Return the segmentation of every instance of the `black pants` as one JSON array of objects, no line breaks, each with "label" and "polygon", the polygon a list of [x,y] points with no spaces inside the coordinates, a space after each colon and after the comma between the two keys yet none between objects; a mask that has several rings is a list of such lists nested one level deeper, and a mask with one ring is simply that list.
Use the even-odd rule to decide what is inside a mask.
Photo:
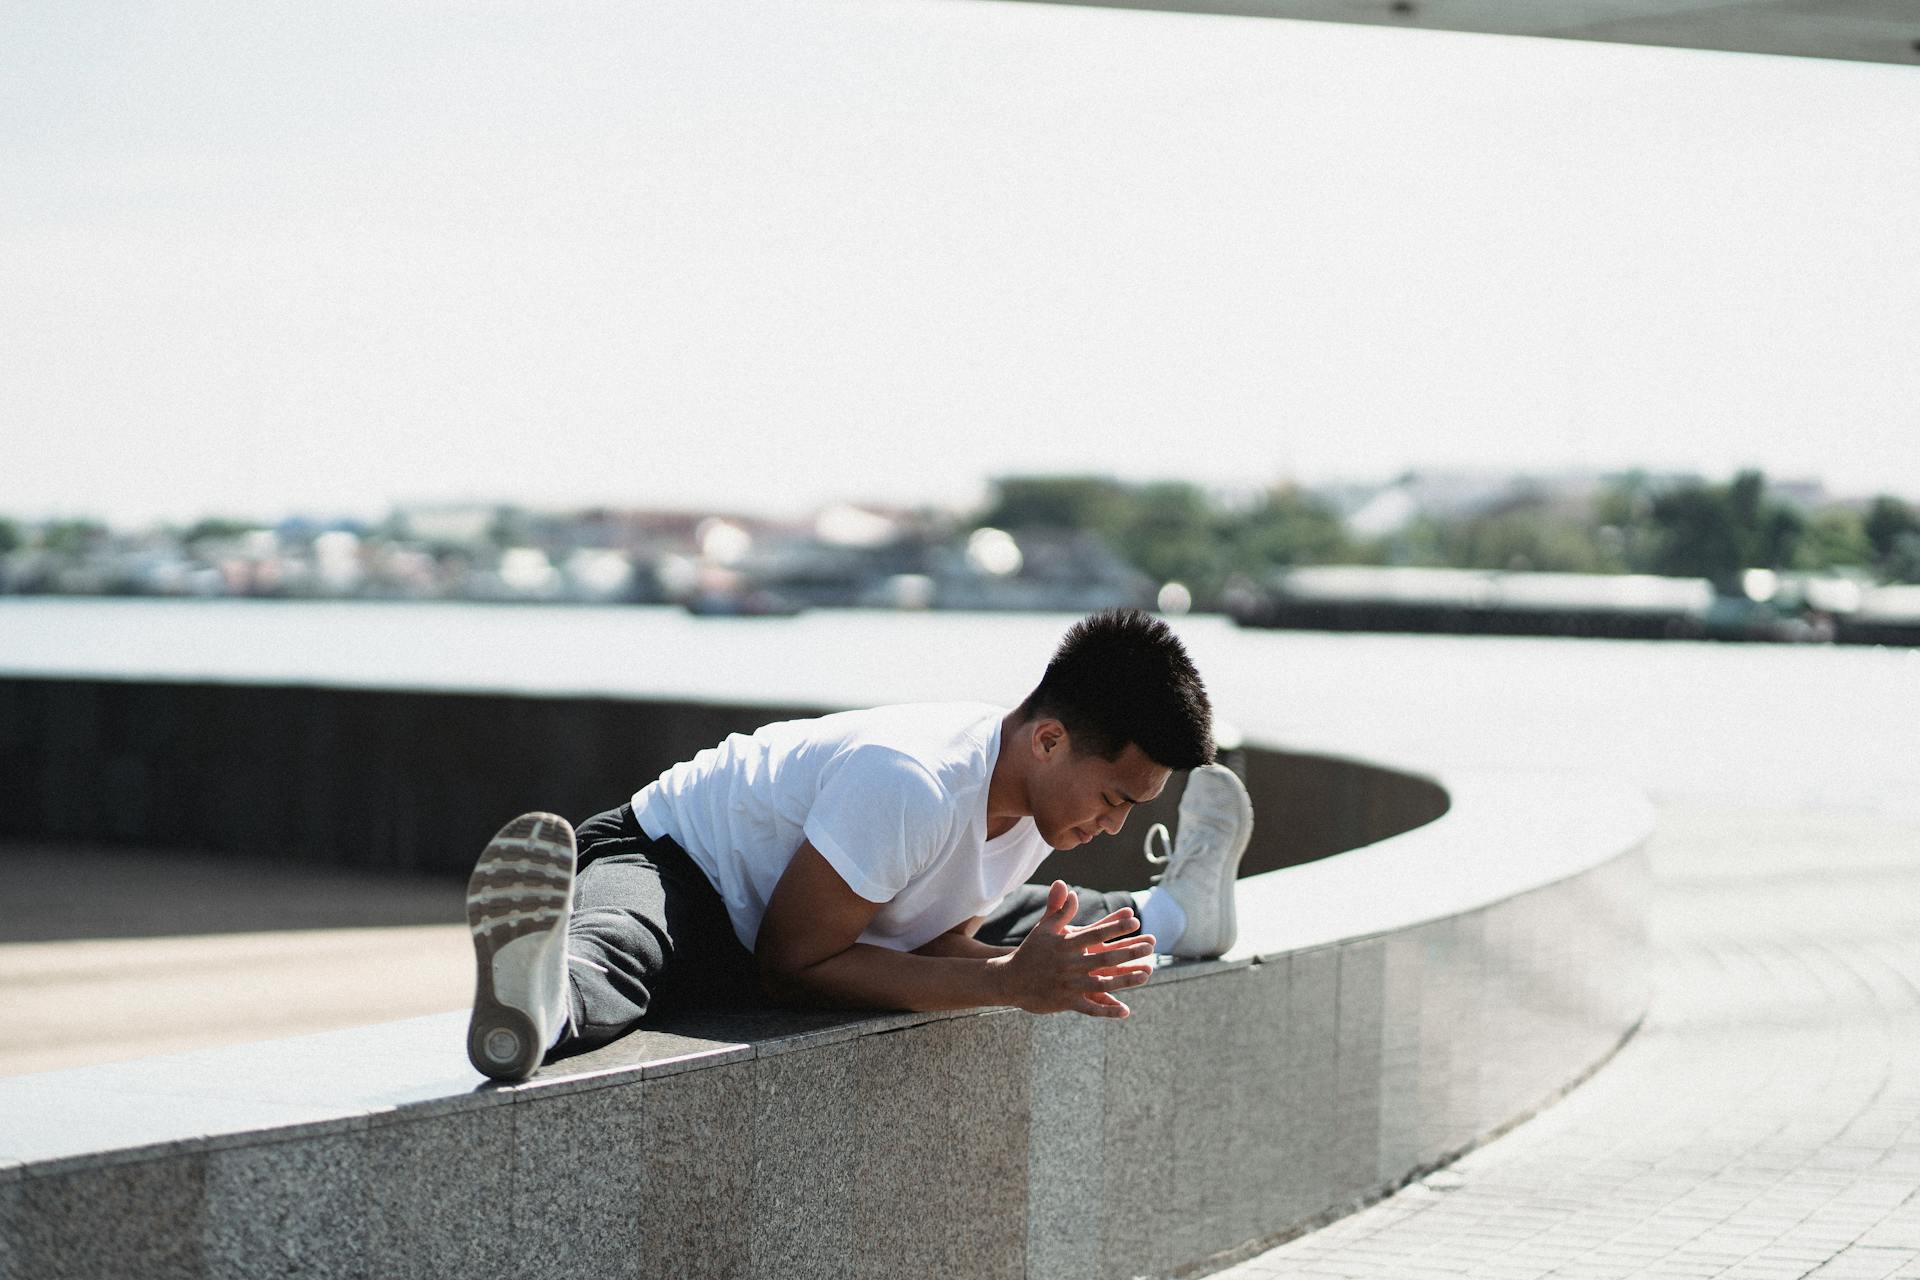
[{"label": "black pants", "polygon": [[[615,1040],[655,1011],[765,1006],[752,955],[739,943],[722,899],[704,872],[675,841],[647,837],[629,805],[594,816],[576,828],[580,863],[568,941],[572,1025],[554,1052],[577,1053]],[[1003,946],[1018,945],[1045,914],[1047,887],[1025,884],[1016,888],[991,912],[975,935],[981,942]],[[1074,924],[1089,924],[1120,908],[1137,908],[1132,893],[1082,890]]]}]

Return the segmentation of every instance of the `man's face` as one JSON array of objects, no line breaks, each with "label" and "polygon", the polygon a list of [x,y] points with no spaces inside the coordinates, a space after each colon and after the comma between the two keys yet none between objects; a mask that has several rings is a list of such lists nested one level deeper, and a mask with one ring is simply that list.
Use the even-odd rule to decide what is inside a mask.
[{"label": "man's face", "polygon": [[1035,823],[1044,839],[1055,849],[1075,848],[1099,834],[1119,831],[1134,806],[1159,796],[1170,776],[1170,770],[1154,762],[1135,745],[1129,744],[1117,759],[1109,762],[1090,752],[1075,751],[1064,729],[1053,722],[1042,722],[1031,741],[1037,765],[1028,791]]}]

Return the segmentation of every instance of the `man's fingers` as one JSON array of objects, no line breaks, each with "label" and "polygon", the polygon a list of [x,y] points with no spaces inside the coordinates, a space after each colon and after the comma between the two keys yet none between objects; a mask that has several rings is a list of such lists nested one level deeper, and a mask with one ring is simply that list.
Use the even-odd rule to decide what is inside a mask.
[{"label": "man's fingers", "polygon": [[1113,971],[1104,975],[1091,974],[1075,983],[1076,989],[1085,992],[1101,992],[1126,989],[1143,985],[1150,979],[1151,971],[1143,969],[1134,968]]},{"label": "man's fingers", "polygon": [[1086,947],[1085,954],[1092,956],[1129,958],[1152,954],[1157,942],[1151,935],[1135,935]]},{"label": "man's fingers", "polygon": [[1039,927],[1056,936],[1067,932],[1078,909],[1078,895],[1062,881],[1056,880],[1050,885],[1046,912]]},{"label": "man's fingers", "polygon": [[1089,1016],[1111,1018],[1124,1018],[1130,1016],[1130,1009],[1123,1003],[1104,993],[1094,993],[1078,997],[1071,1007],[1076,1011]]},{"label": "man's fingers", "polygon": [[1092,943],[1130,934],[1137,929],[1138,923],[1130,911],[1114,913],[1094,924],[1069,928],[1066,932],[1067,937]]},{"label": "man's fingers", "polygon": [[1118,921],[1136,922],[1137,913],[1131,907],[1123,907],[1115,910],[1100,919],[1080,928],[1087,929],[1097,928]]}]

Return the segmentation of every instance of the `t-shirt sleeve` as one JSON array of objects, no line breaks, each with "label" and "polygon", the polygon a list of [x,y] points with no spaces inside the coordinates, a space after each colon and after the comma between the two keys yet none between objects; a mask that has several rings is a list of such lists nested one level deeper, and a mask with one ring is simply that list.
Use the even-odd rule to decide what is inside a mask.
[{"label": "t-shirt sleeve", "polygon": [[954,814],[942,787],[919,763],[888,748],[856,749],[836,764],[807,815],[803,833],[855,893],[870,902],[888,903],[934,860],[944,843]]}]

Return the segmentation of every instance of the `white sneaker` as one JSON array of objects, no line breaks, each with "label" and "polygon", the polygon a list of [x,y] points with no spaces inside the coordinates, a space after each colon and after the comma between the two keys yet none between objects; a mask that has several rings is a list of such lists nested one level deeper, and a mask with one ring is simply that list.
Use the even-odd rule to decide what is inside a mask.
[{"label": "white sneaker", "polygon": [[[1146,848],[1147,859],[1167,868],[1153,880],[1158,892],[1169,893],[1185,915],[1186,926],[1170,949],[1171,955],[1193,959],[1221,956],[1233,946],[1237,936],[1235,893],[1238,866],[1249,842],[1254,820],[1249,795],[1237,775],[1217,763],[1193,769],[1180,804],[1176,837],[1170,854],[1155,854],[1151,831]],[[1156,826],[1164,844],[1164,828]]]},{"label": "white sneaker", "polygon": [[476,959],[476,991],[468,1035],[468,1056],[477,1070],[497,1080],[522,1080],[534,1073],[568,1016],[566,970],[567,923],[572,907],[576,852],[574,832],[568,821],[548,813],[528,813],[506,824],[485,847],[470,878],[466,902]]}]

